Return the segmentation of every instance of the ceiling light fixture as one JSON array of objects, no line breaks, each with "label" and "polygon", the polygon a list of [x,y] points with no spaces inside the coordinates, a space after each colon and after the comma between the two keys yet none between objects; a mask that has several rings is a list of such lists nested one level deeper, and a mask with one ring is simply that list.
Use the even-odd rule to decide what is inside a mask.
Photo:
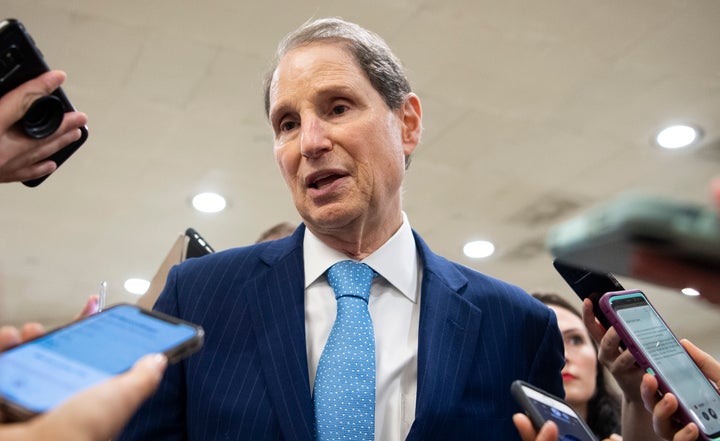
[{"label": "ceiling light fixture", "polygon": [[196,210],[207,213],[214,213],[222,211],[226,206],[226,200],[220,194],[209,192],[201,193],[193,197],[192,204]]},{"label": "ceiling light fixture", "polygon": [[150,284],[148,280],[136,278],[129,278],[124,283],[124,288],[130,293],[138,295],[142,295],[146,293],[149,288]]},{"label": "ceiling light fixture", "polygon": [[668,149],[676,149],[690,146],[691,145],[699,140],[701,136],[701,131],[697,128],[690,125],[681,124],[670,126],[665,128],[658,133],[656,137],[656,143],[661,147]]},{"label": "ceiling light fixture", "polygon": [[466,256],[472,258],[484,258],[488,257],[494,253],[495,248],[492,242],[482,240],[472,241],[465,244],[463,248],[463,251]]},{"label": "ceiling light fixture", "polygon": [[695,297],[700,295],[700,292],[695,289],[691,288],[685,288],[680,291],[685,295]]}]

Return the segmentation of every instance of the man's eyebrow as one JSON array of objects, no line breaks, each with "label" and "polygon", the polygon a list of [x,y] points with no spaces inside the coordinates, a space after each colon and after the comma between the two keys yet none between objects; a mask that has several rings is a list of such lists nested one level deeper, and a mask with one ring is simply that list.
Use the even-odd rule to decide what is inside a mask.
[{"label": "man's eyebrow", "polygon": [[279,105],[273,106],[270,109],[268,115],[271,122],[273,119],[285,114],[291,111],[292,107],[289,103],[285,102],[281,102]]},{"label": "man's eyebrow", "polygon": [[[316,96],[322,99],[326,99],[330,97],[355,95],[358,93],[356,88],[343,84],[332,84],[318,87],[314,92]],[[282,97],[277,104],[270,107],[269,118],[272,122],[273,118],[294,111],[293,105],[288,101],[283,101]]]},{"label": "man's eyebrow", "polygon": [[354,94],[356,93],[356,89],[350,86],[342,84],[343,85],[330,85],[319,88],[316,92],[318,96],[325,97],[335,95],[343,95]]}]

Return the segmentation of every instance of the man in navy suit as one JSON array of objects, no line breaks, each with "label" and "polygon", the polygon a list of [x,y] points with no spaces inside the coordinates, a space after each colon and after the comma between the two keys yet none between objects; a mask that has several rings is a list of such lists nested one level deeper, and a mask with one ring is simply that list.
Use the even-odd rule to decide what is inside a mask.
[{"label": "man in navy suit", "polygon": [[554,314],[520,289],[435,255],[412,228],[401,206],[402,181],[411,154],[419,142],[422,130],[420,100],[411,90],[400,63],[382,39],[359,26],[337,19],[320,19],[306,24],[283,39],[265,88],[265,107],[274,132],[274,154],[303,222],[290,237],[192,259],[174,268],[154,308],[204,326],[207,338],[202,350],[178,365],[170,366],[157,394],[146,403],[127,427],[120,440],[312,440],[316,438],[313,390],[318,363],[336,316],[336,301],[325,272],[335,263],[349,259],[369,265],[379,276],[373,279],[369,304],[375,339],[376,378],[374,440],[519,440],[511,418],[518,409],[510,394],[510,382],[520,378],[562,397],[563,347]]}]

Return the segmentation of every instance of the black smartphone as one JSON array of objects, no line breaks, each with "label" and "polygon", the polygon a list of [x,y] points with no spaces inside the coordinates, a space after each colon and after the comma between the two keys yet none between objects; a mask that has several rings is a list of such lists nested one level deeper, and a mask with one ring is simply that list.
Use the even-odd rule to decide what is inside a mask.
[{"label": "black smartphone", "polygon": [[555,259],[552,264],[558,272],[580,299],[590,298],[592,302],[594,315],[607,330],[611,325],[605,316],[599,304],[600,299],[606,292],[624,290],[624,288],[611,273],[605,273],[594,271],[584,267],[569,263],[559,259]]},{"label": "black smartphone", "polygon": [[638,290],[607,292],[601,299],[600,305],[620,337],[625,343],[637,362],[642,368],[656,377],[661,393],[670,392],[674,394],[679,404],[678,416],[683,425],[691,421],[697,424],[703,440],[711,440],[720,438],[720,393],[703,374],[642,291]]},{"label": "black smartphone", "polygon": [[[50,70],[41,52],[36,46],[34,41],[21,23],[15,19],[0,20],[0,96],[28,81]],[[61,88],[57,88],[51,95],[37,99],[22,119],[17,123],[27,136],[40,139],[51,135],[59,127],[65,113],[75,111],[75,109]],[[69,144],[48,158],[56,163],[58,167],[68,159],[86,140],[88,136],[87,126],[82,126],[81,131],[81,138]],[[49,175],[23,182],[26,186],[35,187],[44,181]]]},{"label": "black smartphone", "polygon": [[515,380],[511,386],[511,393],[531,420],[535,429],[539,431],[545,422],[549,420],[554,422],[558,426],[559,441],[597,441],[597,439],[585,422],[564,400],[521,380]]},{"label": "black smartphone", "polygon": [[201,257],[208,254],[214,253],[214,250],[207,242],[194,228],[190,227],[185,231],[185,235],[189,238],[188,244],[186,250],[185,258]]},{"label": "black smartphone", "polygon": [[203,345],[204,332],[201,327],[162,313],[145,310],[132,304],[118,304],[81,320],[55,330],[35,339],[0,353],[0,409],[3,415],[14,421],[21,421],[51,409],[78,392],[128,370],[141,357],[150,353],[165,353],[172,364],[196,351]]}]

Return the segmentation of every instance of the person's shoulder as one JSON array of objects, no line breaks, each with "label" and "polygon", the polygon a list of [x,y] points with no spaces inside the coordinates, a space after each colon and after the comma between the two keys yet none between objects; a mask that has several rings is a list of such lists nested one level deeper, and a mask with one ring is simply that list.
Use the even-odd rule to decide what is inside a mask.
[{"label": "person's shoulder", "polygon": [[520,300],[524,302],[528,300],[532,300],[532,298],[525,290],[510,282],[481,272],[477,270],[456,262],[451,262],[468,280],[468,292],[481,292],[486,295],[498,296],[510,300]]},{"label": "person's shoulder", "polygon": [[460,263],[448,259],[433,252],[417,233],[415,233],[416,242],[419,246],[420,255],[424,262],[423,265],[425,269],[433,272],[450,284],[462,283],[467,285],[462,289],[470,295],[477,293],[488,296],[497,296],[507,299],[519,299],[524,302],[528,300],[531,296],[521,288],[513,284],[486,274]]},{"label": "person's shoulder", "polygon": [[198,271],[207,271],[213,269],[221,268],[239,263],[246,265],[259,259],[259,255],[267,245],[265,244],[252,245],[232,248],[215,252],[201,257],[196,257],[190,258],[184,261],[178,266],[178,270],[183,273],[192,273]]},{"label": "person's shoulder", "polygon": [[278,240],[262,242],[245,246],[230,248],[200,257],[190,258],[180,264],[179,271],[184,272],[193,272],[200,271],[205,272],[209,270],[217,271],[229,267],[240,267],[245,271],[251,272],[256,270],[261,266],[265,266],[267,262],[273,261],[279,259],[292,252],[300,243],[292,235]]}]

